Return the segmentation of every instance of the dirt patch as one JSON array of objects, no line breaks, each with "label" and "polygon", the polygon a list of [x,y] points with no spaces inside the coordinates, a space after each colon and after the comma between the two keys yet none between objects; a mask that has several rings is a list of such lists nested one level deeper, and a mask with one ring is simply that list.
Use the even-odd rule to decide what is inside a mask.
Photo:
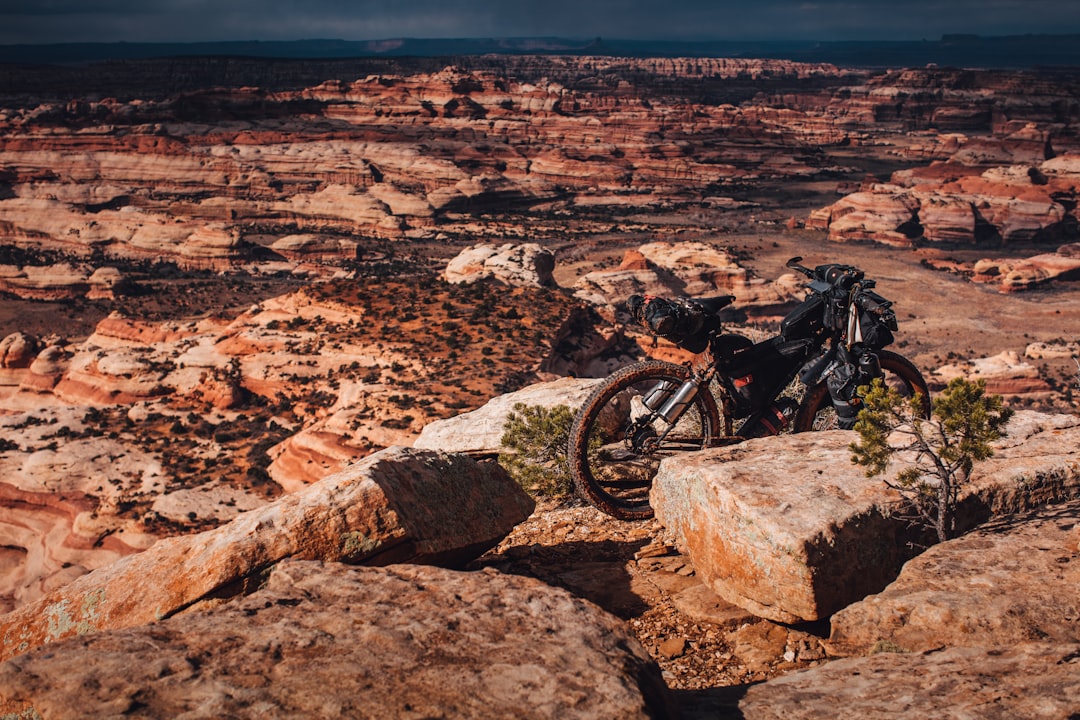
[{"label": "dirt patch", "polygon": [[[502,543],[475,562],[472,567],[493,567],[507,573],[527,575],[568,590],[623,618],[662,670],[671,689],[693,691],[758,682],[796,669],[821,664],[825,657],[821,642],[828,634],[827,623],[787,626],[760,619],[718,597],[698,580],[691,562],[671,546],[657,521],[621,522],[581,503],[541,500],[530,519],[516,527]],[[695,706],[704,699],[692,699]]]}]

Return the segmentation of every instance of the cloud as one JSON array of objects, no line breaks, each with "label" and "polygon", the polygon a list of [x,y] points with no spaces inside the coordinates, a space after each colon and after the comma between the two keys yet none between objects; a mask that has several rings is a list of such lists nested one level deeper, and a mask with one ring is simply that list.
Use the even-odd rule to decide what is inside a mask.
[{"label": "cloud", "polygon": [[759,40],[764,39],[851,40],[936,38],[945,33],[1011,34],[1080,32],[1080,3],[1070,0],[897,0],[698,0],[340,0],[144,0],[4,0],[0,7],[0,43],[57,42],[244,40],[284,40],[322,37],[361,40],[401,37],[457,37],[538,36],[644,38],[694,40],[719,39]]}]

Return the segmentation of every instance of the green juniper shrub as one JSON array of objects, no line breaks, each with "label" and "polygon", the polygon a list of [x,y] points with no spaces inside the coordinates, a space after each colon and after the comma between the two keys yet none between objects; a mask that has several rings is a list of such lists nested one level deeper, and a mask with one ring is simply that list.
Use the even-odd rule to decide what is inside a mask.
[{"label": "green juniper shrub", "polygon": [[549,408],[516,403],[505,421],[501,443],[505,451],[499,454],[499,464],[533,497],[545,496],[559,498],[572,495],[572,481],[566,453],[569,431],[574,418],[574,412],[564,404]]},{"label": "green juniper shrub", "polygon": [[884,474],[893,458],[910,464],[885,483],[901,494],[905,508],[897,513],[917,525],[933,530],[939,542],[954,537],[957,531],[955,513],[960,490],[969,480],[974,463],[990,457],[993,453],[992,442],[1006,435],[1005,426],[1013,414],[998,395],[986,396],[984,382],[955,378],[932,402],[932,419],[921,418],[921,398],[905,397],[876,378],[870,387],[859,389],[865,403],[854,429],[861,439],[851,444],[852,462],[864,466],[868,477]]}]

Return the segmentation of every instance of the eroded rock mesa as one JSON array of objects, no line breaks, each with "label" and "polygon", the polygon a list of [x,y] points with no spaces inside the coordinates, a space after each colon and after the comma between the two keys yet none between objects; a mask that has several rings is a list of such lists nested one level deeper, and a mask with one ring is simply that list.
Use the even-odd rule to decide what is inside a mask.
[{"label": "eroded rock mesa", "polygon": [[[808,228],[826,230],[831,241],[871,240],[902,247],[923,243],[1009,244],[1013,243],[1052,242],[1076,238],[1077,181],[1080,176],[1080,154],[1066,154],[1031,165],[975,166],[961,162],[935,163],[927,167],[895,172],[887,183],[870,182],[829,206],[812,212],[806,222]],[[1052,275],[1074,276],[1077,268],[1067,257],[1043,257],[1039,260],[1002,271],[984,263],[982,276],[1000,276],[1003,291],[1023,289]]]},{"label": "eroded rock mesa", "polygon": [[1071,243],[1058,247],[1054,253],[1044,253],[1021,259],[984,259],[976,262],[973,268],[972,281],[995,285],[1000,292],[1013,292],[1031,289],[1055,280],[1069,281],[1080,278],[1080,243]]},{"label": "eroded rock mesa", "polygon": [[620,266],[588,272],[576,282],[574,288],[575,296],[596,305],[618,305],[632,294],[669,295],[700,297],[731,294],[736,297],[734,306],[759,314],[780,314],[800,297],[801,283],[791,274],[772,281],[757,277],[748,269],[740,265],[730,252],[701,242],[653,242],[641,246],[635,251],[627,251]]}]

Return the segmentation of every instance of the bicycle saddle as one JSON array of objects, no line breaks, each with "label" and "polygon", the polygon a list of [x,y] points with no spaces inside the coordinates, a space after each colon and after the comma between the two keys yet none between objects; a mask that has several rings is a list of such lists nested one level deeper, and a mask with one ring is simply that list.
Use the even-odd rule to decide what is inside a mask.
[{"label": "bicycle saddle", "polygon": [[736,299],[734,295],[725,295],[706,298],[696,298],[692,301],[701,306],[709,313],[714,314],[730,304]]}]

